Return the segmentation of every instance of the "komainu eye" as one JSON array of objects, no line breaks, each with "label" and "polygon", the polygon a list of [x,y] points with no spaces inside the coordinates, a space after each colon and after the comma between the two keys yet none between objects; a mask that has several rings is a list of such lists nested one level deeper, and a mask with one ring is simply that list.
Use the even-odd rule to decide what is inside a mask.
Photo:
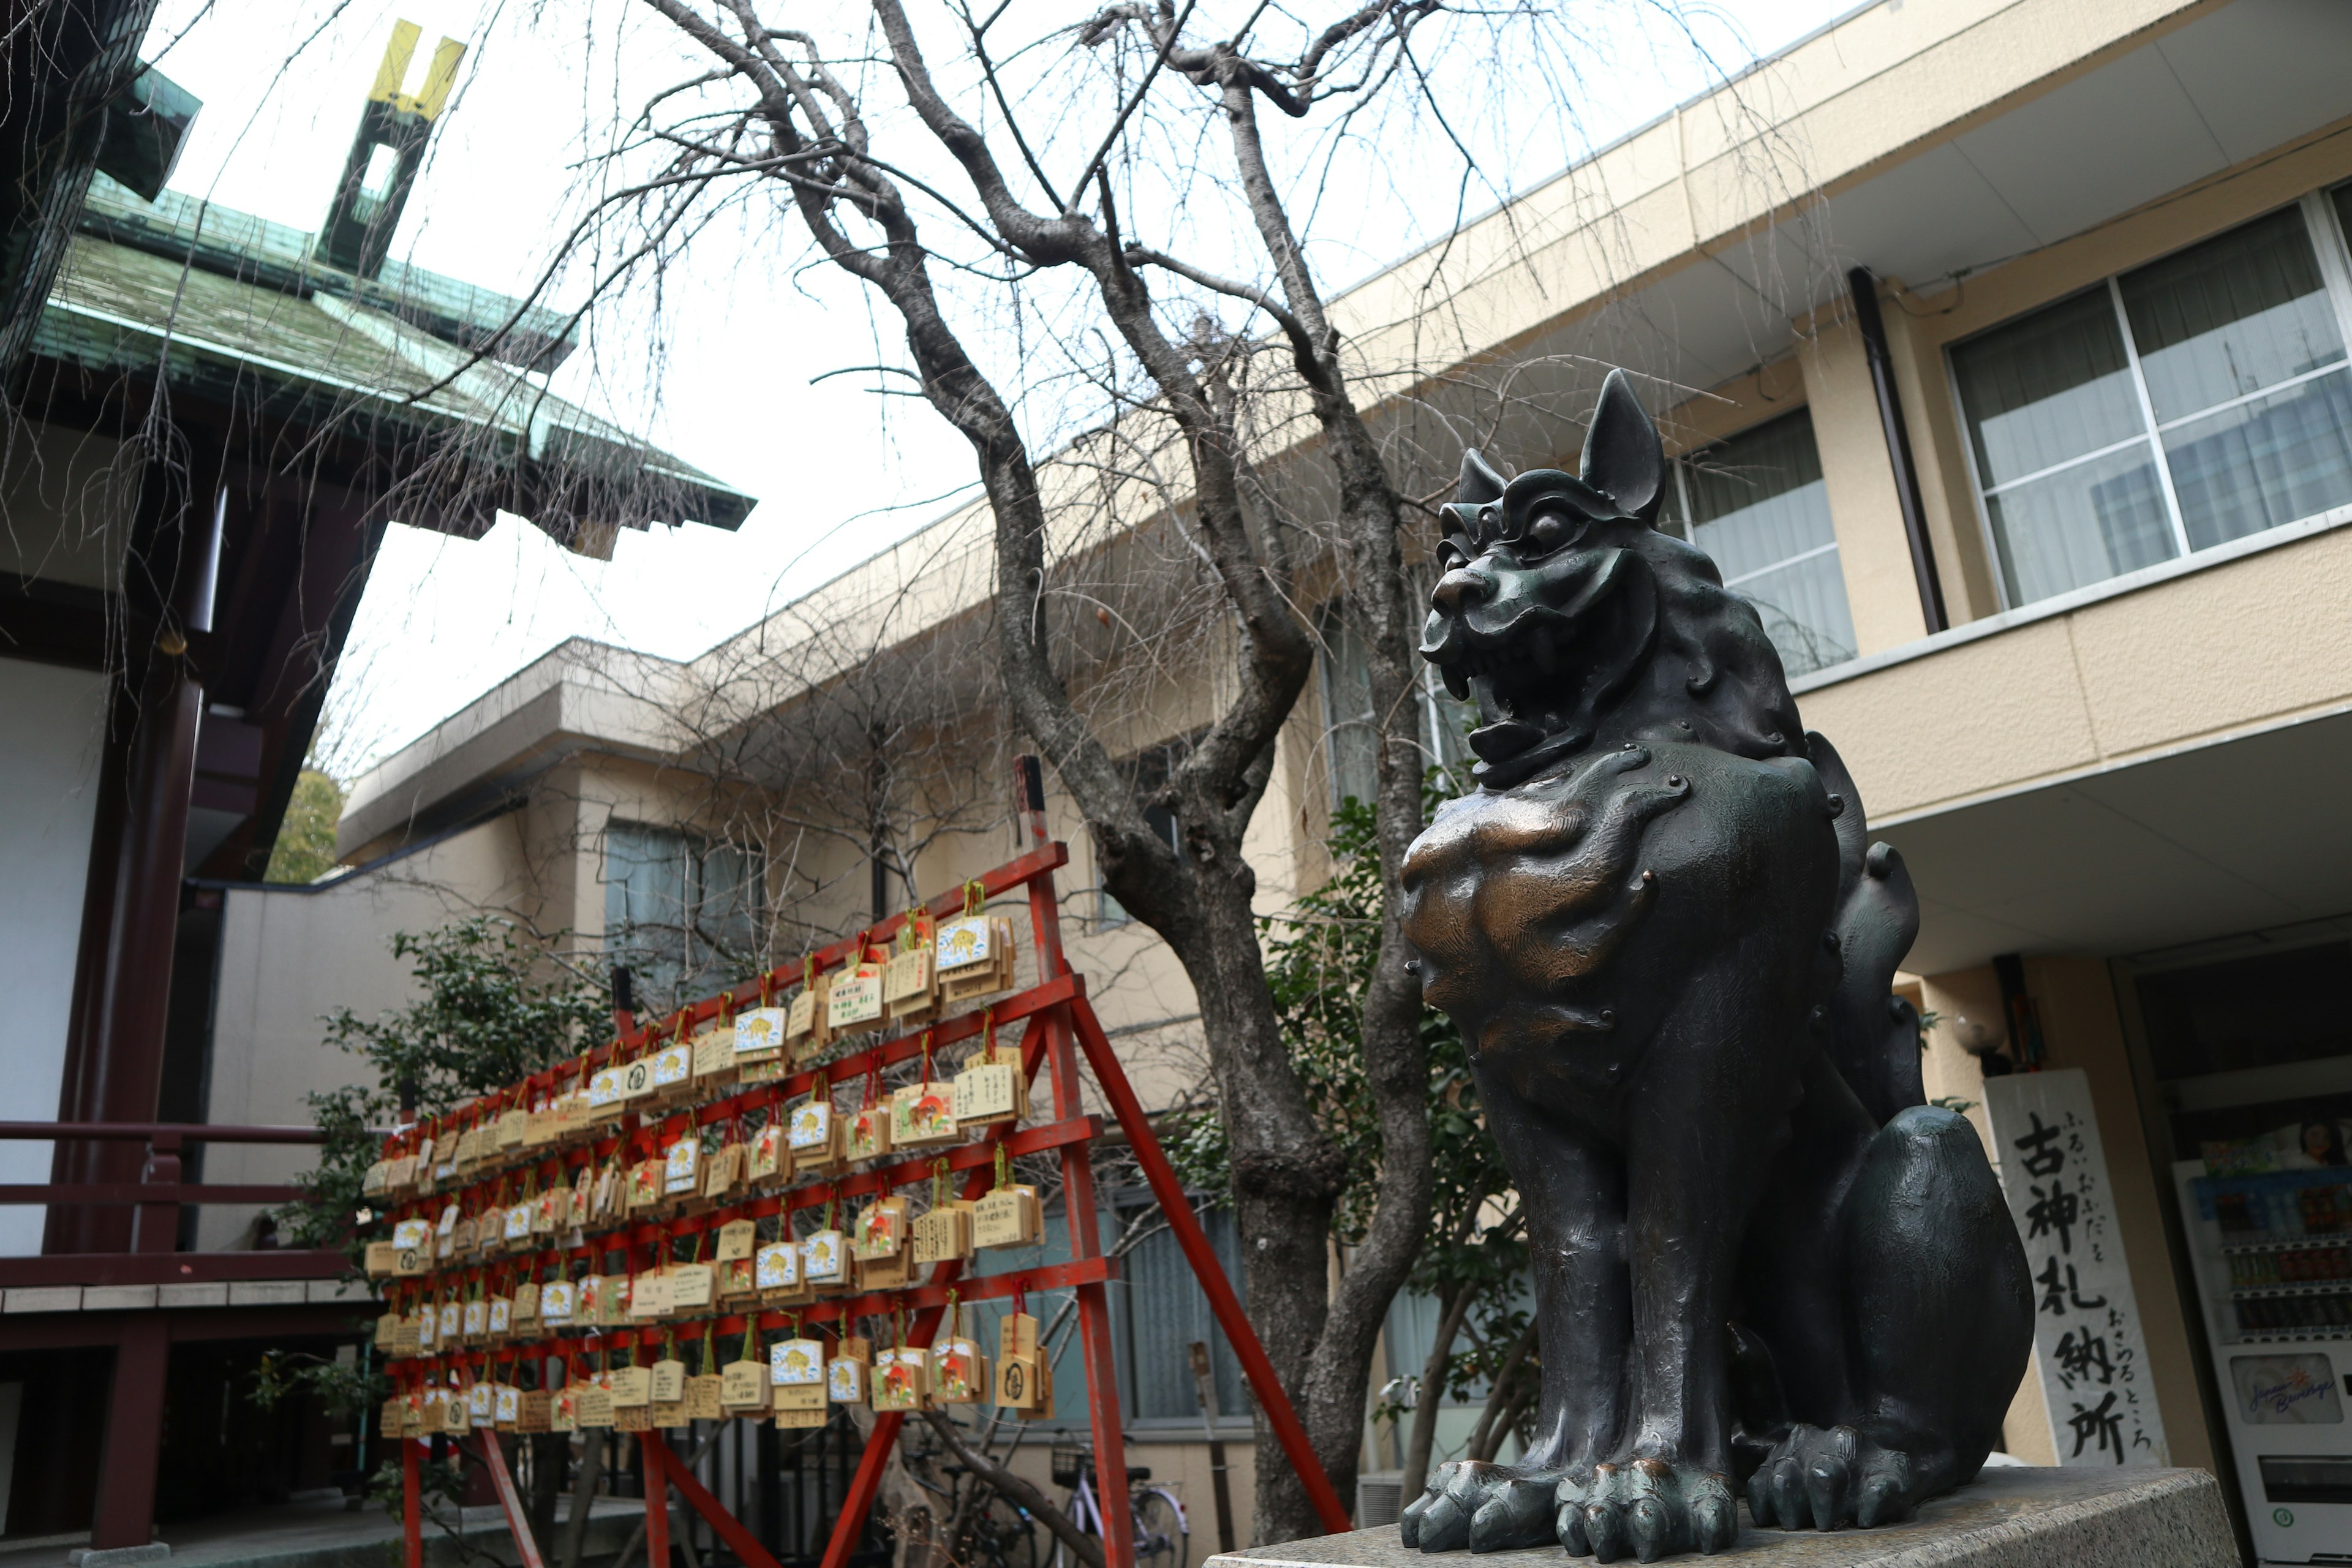
[{"label": "komainu eye", "polygon": [[1528,527],[1526,539],[1532,552],[1547,553],[1572,542],[1583,531],[1586,521],[1557,510],[1548,510],[1538,515]]},{"label": "komainu eye", "polygon": [[1455,536],[1447,536],[1440,542],[1435,552],[1435,563],[1440,575],[1464,567],[1467,562],[1467,554],[1460,541]]}]

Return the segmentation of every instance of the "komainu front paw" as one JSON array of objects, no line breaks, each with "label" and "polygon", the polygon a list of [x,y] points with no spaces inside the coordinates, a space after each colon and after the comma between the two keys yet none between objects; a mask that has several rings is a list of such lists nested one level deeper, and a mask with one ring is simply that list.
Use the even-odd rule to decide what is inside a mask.
[{"label": "komainu front paw", "polygon": [[1906,1518],[1924,1493],[1920,1467],[1908,1453],[1884,1447],[1849,1426],[1825,1429],[1800,1424],[1781,1441],[1748,1479],[1749,1510],[1759,1526],[1777,1525],[1783,1530],[1816,1529],[1828,1531],[1848,1523],[1866,1528]]},{"label": "komainu front paw", "polygon": [[1467,1548],[1475,1552],[1540,1545],[1551,1539],[1550,1517],[1554,1473],[1533,1474],[1494,1463],[1462,1461],[1444,1465],[1431,1479],[1425,1494],[1404,1510],[1400,1525],[1402,1544],[1431,1552]]},{"label": "komainu front paw", "polygon": [[1708,1555],[1734,1545],[1738,1533],[1737,1510],[1729,1478],[1720,1473],[1643,1458],[1623,1465],[1603,1464],[1560,1479],[1555,1493],[1557,1538],[1572,1556],[1593,1556],[1607,1563],[1629,1553],[1643,1563],[1693,1549]]}]

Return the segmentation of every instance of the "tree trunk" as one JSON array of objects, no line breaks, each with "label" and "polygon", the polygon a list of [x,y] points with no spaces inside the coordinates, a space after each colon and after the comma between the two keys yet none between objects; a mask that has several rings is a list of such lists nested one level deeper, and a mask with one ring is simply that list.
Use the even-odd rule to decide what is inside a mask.
[{"label": "tree trunk", "polygon": [[591,1507],[604,1473],[606,1436],[603,1430],[587,1429],[583,1432],[583,1451],[567,1526],[561,1568],[580,1568],[590,1522]]},{"label": "tree trunk", "polygon": [[561,1493],[569,1439],[564,1435],[551,1432],[535,1435],[530,1439],[532,1484],[528,1507],[529,1526],[544,1559],[555,1538],[556,1507]]},{"label": "tree trunk", "polygon": [[[1265,984],[1243,838],[1271,776],[1276,742],[1313,669],[1313,647],[1297,613],[1279,518],[1254,530],[1243,513],[1238,483],[1241,447],[1202,345],[1169,339],[1148,288],[1126,257],[1103,178],[1101,226],[1069,205],[1048,216],[1016,202],[981,132],[956,115],[938,91],[898,0],[871,0],[891,65],[925,127],[969,175],[991,229],[1030,266],[1081,265],[1096,280],[1105,314],[1150,376],[1183,437],[1192,469],[1191,521],[1238,640],[1227,704],[1176,768],[1161,798],[1181,826],[1181,849],[1160,837],[1100,738],[1072,702],[1047,645],[1046,516],[1032,459],[1011,409],[944,317],[929,275],[929,258],[891,175],[866,155],[868,132],[853,92],[819,62],[793,65],[746,5],[734,7],[745,37],[738,42],[685,0],[647,1],[756,89],[780,165],[825,156],[824,177],[793,174],[792,195],[814,238],[837,266],[882,292],[900,316],[924,396],[972,446],[996,529],[995,635],[1006,704],[1081,811],[1106,889],[1169,944],[1195,986],[1228,1135],[1234,1197],[1253,1317],[1336,1485],[1351,1487],[1371,1344],[1424,1229],[1429,1188],[1418,1030],[1393,1027],[1406,999],[1391,976],[1377,981],[1371,1071],[1390,1145],[1375,1230],[1339,1295],[1339,1331],[1325,1338],[1332,1311],[1328,1250],[1332,1204],[1345,1173],[1344,1157],[1313,1123]],[[1256,1521],[1261,1541],[1320,1531],[1296,1471],[1260,1422]],[[844,205],[881,231],[879,246],[851,239],[836,217]],[[1412,786],[1385,791],[1417,810],[1417,755],[1406,763]],[[1394,697],[1393,658],[1382,653],[1375,690]],[[1356,496],[1368,471],[1352,461],[1341,477]],[[1408,842],[1418,820],[1385,836]]]},{"label": "tree trunk", "polygon": [[[1325,1469],[1343,1498],[1353,1492],[1374,1345],[1391,1304],[1423,1246],[1432,1202],[1427,1054],[1420,1031],[1422,998],[1401,930],[1401,877],[1406,853],[1423,825],[1420,684],[1401,541],[1403,511],[1379,447],[1352,400],[1332,328],[1264,157],[1253,85],[1235,72],[1230,57],[1222,62],[1226,121],[1250,209],[1292,315],[1289,338],[1339,488],[1341,537],[1348,562],[1346,610],[1367,651],[1368,681],[1379,738],[1374,808],[1383,884],[1380,947],[1361,1008],[1360,1046],[1381,1136],[1381,1174],[1374,1217],[1337,1291],[1299,1390],[1307,1425]],[[1276,1541],[1319,1531],[1293,1469],[1275,1465],[1261,1443],[1257,1470],[1262,1510],[1272,1477],[1274,1513],[1260,1533]]]}]

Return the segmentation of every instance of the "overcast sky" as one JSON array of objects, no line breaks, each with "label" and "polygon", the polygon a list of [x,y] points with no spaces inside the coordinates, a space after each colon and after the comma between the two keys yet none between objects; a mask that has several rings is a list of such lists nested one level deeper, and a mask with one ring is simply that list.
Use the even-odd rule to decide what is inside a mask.
[{"label": "overcast sky", "polygon": [[[969,448],[920,403],[864,392],[871,376],[809,383],[824,371],[904,359],[898,337],[831,268],[802,268],[799,252],[762,237],[721,229],[700,241],[692,271],[667,290],[656,360],[641,314],[593,327],[590,343],[555,379],[556,391],[605,407],[761,503],[735,534],[699,526],[624,534],[609,564],[574,557],[511,517],[477,542],[394,526],[369,584],[331,706],[342,715],[340,770],[397,748],[570,636],[584,635],[681,658],[697,653],[941,510],[973,472]],[[648,80],[668,69],[669,41],[608,5],[575,12],[560,1],[527,8],[452,0],[166,0],[147,47],[169,75],[205,102],[172,184],[185,193],[301,228],[320,224],[394,18],[424,26],[411,86],[445,33],[472,46],[394,247],[404,259],[491,289],[521,294],[548,259],[598,94],[614,94],[614,72],[581,62],[616,50]],[[1639,2],[1624,7],[1630,26],[1651,29],[1640,68],[1615,68],[1578,91],[1582,112],[1570,142],[1602,143],[1705,86],[1707,73],[1780,47],[1850,7],[1843,0],[1722,0],[1698,18],[1709,62]],[[1412,226],[1375,209],[1360,215],[1362,267],[1324,261],[1328,282],[1349,280],[1389,258],[1377,249]],[[1521,187],[1557,171],[1564,155],[1548,149],[1507,174]],[[1076,17],[1094,6],[1025,7]]]}]

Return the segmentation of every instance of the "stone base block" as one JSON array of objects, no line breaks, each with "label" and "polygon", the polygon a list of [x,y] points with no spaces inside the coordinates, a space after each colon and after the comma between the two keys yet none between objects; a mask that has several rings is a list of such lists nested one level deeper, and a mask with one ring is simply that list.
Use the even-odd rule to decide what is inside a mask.
[{"label": "stone base block", "polygon": [[[1756,1529],[1741,1507],[1742,1527],[1737,1549],[1711,1561],[1735,1560],[1745,1568],[2236,1568],[2241,1559],[2214,1476],[2198,1469],[2007,1468],[1987,1469],[1969,1487],[1923,1506],[1912,1521],[1865,1531],[1796,1532]],[[1211,1557],[1205,1568],[1582,1568],[1556,1546],[1493,1553],[1426,1555],[1402,1547],[1395,1524]],[[1695,1568],[1704,1560],[1694,1555],[1673,1560]]]},{"label": "stone base block", "polygon": [[131,1568],[136,1564],[160,1562],[169,1557],[171,1549],[163,1542],[152,1542],[144,1545],[106,1549],[79,1548],[69,1552],[68,1561],[72,1568]]}]

